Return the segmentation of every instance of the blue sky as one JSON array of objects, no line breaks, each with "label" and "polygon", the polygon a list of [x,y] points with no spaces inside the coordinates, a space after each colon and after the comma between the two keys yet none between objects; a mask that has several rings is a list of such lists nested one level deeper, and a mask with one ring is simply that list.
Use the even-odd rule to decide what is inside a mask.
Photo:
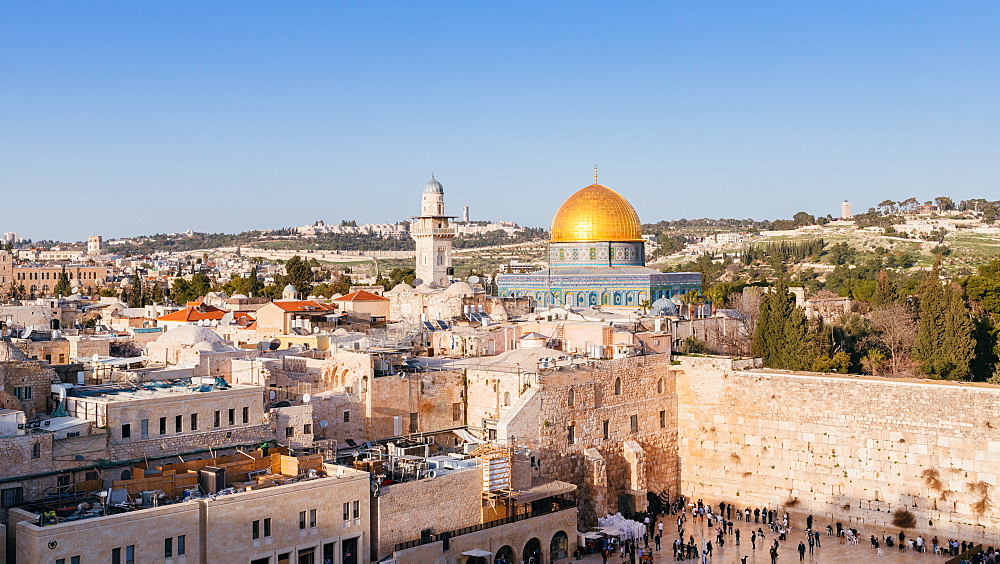
[{"label": "blue sky", "polygon": [[1000,196],[1000,2],[653,2],[645,3],[381,2],[3,2],[0,9],[0,229],[30,237],[78,240],[92,233],[110,237],[191,229],[229,232],[353,218],[361,222],[396,221],[418,212],[420,188],[433,172],[444,185],[450,214],[470,204],[473,219],[510,220],[545,227],[564,198],[590,183],[593,165],[600,165],[601,182],[628,197],[644,222],[685,217],[789,217],[795,212],[836,213],[845,197],[860,211],[885,199]]}]

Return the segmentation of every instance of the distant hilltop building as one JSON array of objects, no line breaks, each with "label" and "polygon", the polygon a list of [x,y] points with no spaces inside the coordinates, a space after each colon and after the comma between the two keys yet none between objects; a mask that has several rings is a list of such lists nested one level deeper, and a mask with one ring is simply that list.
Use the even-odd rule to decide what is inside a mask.
[{"label": "distant hilltop building", "polygon": [[851,206],[850,202],[847,200],[843,200],[841,208],[841,220],[852,220]]},{"label": "distant hilltop building", "polygon": [[88,238],[87,251],[87,255],[91,257],[99,257],[102,253],[102,236],[98,235],[93,235]]},{"label": "distant hilltop building", "polygon": [[463,206],[462,222],[466,224],[470,222],[469,205]]},{"label": "distant hilltop building", "polygon": [[312,225],[298,227],[294,228],[297,233],[304,236],[315,236],[321,234],[361,234],[376,235],[385,238],[397,238],[401,239],[408,236],[407,226],[402,223],[365,224],[361,225],[327,225],[321,220]]},{"label": "distant hilltop building", "polygon": [[2,238],[2,243],[8,243],[12,244],[18,242],[18,234],[15,232],[4,232]]}]

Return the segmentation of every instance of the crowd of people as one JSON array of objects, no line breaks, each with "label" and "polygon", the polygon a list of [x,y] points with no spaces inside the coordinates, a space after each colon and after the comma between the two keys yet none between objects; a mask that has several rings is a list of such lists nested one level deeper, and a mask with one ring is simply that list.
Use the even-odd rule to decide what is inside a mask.
[{"label": "crowd of people", "polygon": [[[663,506],[659,512],[649,511],[632,517],[646,524],[646,531],[642,538],[623,541],[608,539],[600,552],[604,563],[616,556],[631,564],[651,561],[653,551],[661,552],[664,543],[669,544],[675,561],[694,560],[706,562],[712,558],[713,552],[729,543],[737,547],[747,547],[751,553],[761,549],[766,550],[773,564],[777,563],[779,552],[793,529],[790,514],[763,507],[734,508],[732,504],[721,502],[717,505],[710,505],[700,499],[693,501],[680,497]],[[929,541],[921,534],[911,537],[902,531],[884,536],[869,534],[870,547],[881,556],[887,550],[909,551],[946,556],[964,555],[978,546],[970,542],[948,539],[943,542],[935,535]],[[805,518],[804,536],[793,549],[793,555],[805,562],[806,554],[814,554],[824,541],[842,544],[860,544],[861,534],[856,527],[846,527],[840,522],[825,525],[825,535],[811,514]],[[990,547],[972,556],[965,557],[967,564],[1000,564],[1000,551]],[[673,531],[664,532],[664,522],[676,524],[676,538]],[[742,556],[740,562],[746,563],[748,556]],[[697,525],[699,538],[693,533]],[[749,527],[749,533],[740,530]],[[667,535],[674,538],[671,543]]]}]

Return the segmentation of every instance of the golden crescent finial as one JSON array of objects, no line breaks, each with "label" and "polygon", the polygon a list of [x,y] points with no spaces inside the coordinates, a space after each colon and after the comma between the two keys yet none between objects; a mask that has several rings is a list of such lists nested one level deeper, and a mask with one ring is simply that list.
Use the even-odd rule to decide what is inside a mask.
[{"label": "golden crescent finial", "polygon": [[598,184],[598,169],[597,165],[594,165],[594,184]]}]

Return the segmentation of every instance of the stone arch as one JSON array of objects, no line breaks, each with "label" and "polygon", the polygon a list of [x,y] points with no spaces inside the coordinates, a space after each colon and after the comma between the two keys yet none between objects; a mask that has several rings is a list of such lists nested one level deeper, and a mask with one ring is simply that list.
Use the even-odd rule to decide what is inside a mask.
[{"label": "stone arch", "polygon": [[510,406],[510,400],[511,402],[510,396],[510,392],[504,392],[504,397],[503,402],[504,400],[504,406]]},{"label": "stone arch", "polygon": [[657,393],[663,394],[663,380],[661,377],[658,381],[657,386]]},{"label": "stone arch", "polygon": [[615,292],[614,293],[614,305],[618,306],[622,305],[623,301],[623,299],[622,292],[618,291],[617,291]]},{"label": "stone arch", "polygon": [[589,304],[592,306],[598,305],[598,296],[596,292],[591,292],[589,298]]},{"label": "stone arch", "polygon": [[525,543],[524,551],[522,555],[522,560],[527,564],[542,564],[542,558],[541,543],[539,539],[533,537]]},{"label": "stone arch", "polygon": [[560,559],[564,559],[568,557],[569,540],[567,534],[563,531],[558,531],[553,536],[550,542],[550,561],[554,562]]},{"label": "stone arch", "polygon": [[572,407],[574,405],[575,401],[575,391],[572,387],[568,390],[567,397],[567,405]]},{"label": "stone arch", "polygon": [[611,298],[611,296],[609,292],[603,292],[601,296],[601,304],[604,305],[609,305]]},{"label": "stone arch", "polygon": [[495,556],[494,561],[495,564],[515,564],[515,554],[511,546],[505,545],[498,550]]},{"label": "stone arch", "polygon": [[621,395],[622,391],[622,382],[620,377],[617,377],[614,383],[614,395]]}]

